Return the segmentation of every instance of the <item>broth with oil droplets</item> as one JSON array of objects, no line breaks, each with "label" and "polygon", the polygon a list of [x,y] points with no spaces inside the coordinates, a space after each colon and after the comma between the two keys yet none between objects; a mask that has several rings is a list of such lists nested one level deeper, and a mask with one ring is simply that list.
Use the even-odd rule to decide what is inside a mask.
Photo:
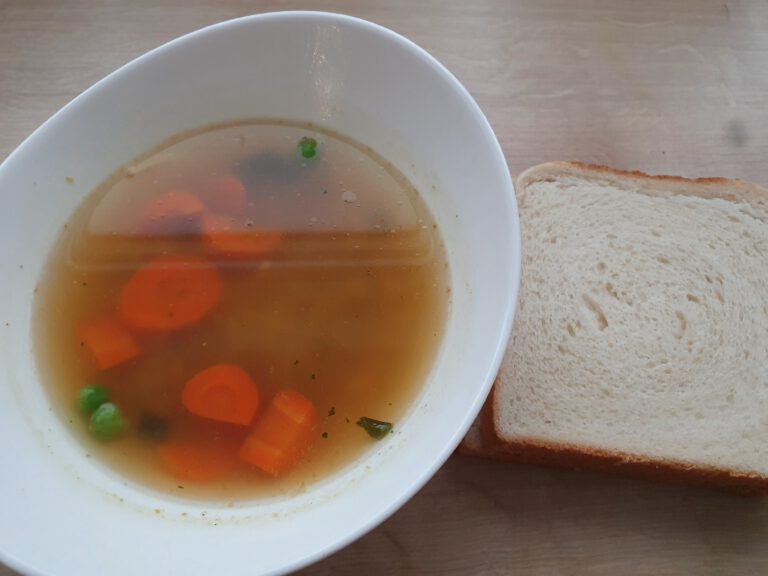
[{"label": "broth with oil droplets", "polygon": [[35,304],[34,333],[41,376],[60,418],[88,453],[129,480],[177,496],[229,501],[294,493],[344,467],[388,438],[417,396],[438,354],[446,320],[449,291],[447,263],[437,226],[417,192],[400,173],[371,150],[343,136],[309,125],[278,121],[252,121],[214,127],[176,137],[125,167],[88,196],[61,232],[40,281]]}]

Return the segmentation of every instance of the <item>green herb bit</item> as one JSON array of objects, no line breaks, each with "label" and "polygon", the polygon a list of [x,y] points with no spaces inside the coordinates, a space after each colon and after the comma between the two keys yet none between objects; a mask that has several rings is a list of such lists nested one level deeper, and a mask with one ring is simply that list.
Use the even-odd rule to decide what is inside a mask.
[{"label": "green herb bit", "polygon": [[328,416],[334,416],[336,412],[335,409],[335,407],[331,407],[328,412]]},{"label": "green herb bit", "polygon": [[301,156],[305,159],[311,159],[315,157],[317,153],[317,149],[318,143],[314,138],[308,137],[303,137],[298,144],[298,149]]},{"label": "green herb bit", "polygon": [[108,401],[108,392],[106,388],[98,385],[82,387],[79,391],[77,398],[77,406],[84,415],[90,415],[95,411],[103,404]]},{"label": "green herb bit", "polygon": [[389,422],[381,421],[367,417],[361,417],[356,424],[366,430],[366,431],[373,439],[380,440],[393,431],[393,424]]},{"label": "green herb bit", "polygon": [[90,418],[89,431],[93,437],[99,440],[105,441],[113,439],[119,435],[126,427],[126,422],[119,408],[114,404],[109,401],[100,405],[93,413]]},{"label": "green herb bit", "polygon": [[322,434],[322,438],[327,439],[328,437],[328,432],[323,432]]}]

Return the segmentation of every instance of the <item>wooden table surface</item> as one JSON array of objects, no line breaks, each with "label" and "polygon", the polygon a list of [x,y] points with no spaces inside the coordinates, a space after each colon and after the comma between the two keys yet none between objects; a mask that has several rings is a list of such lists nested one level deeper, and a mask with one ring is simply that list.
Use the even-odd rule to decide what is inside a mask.
[{"label": "wooden table surface", "polygon": [[[264,11],[307,8],[344,12],[376,21],[407,36],[434,54],[467,86],[494,125],[513,173],[548,159],[575,159],[662,173],[740,177],[768,184],[768,3],[697,0],[645,1],[567,1],[448,0],[359,2],[342,0],[253,2],[238,0],[0,0],[0,160],[61,106],[104,75],[142,53],[181,34],[218,21]],[[454,456],[418,495],[379,528],[342,551],[306,570],[306,574],[377,574],[666,575],[671,574],[768,575],[768,501],[586,473],[552,470]],[[0,576],[15,574],[0,566]]]}]

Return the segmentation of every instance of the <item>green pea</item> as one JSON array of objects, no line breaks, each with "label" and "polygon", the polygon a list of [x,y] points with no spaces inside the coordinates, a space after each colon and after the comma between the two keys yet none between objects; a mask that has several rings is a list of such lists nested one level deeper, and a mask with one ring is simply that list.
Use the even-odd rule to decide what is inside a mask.
[{"label": "green pea", "polygon": [[110,440],[118,436],[126,428],[126,422],[121,413],[120,409],[114,404],[110,402],[102,403],[91,415],[89,426],[89,431],[93,437],[99,440]]},{"label": "green pea", "polygon": [[311,159],[315,157],[317,153],[317,149],[318,143],[316,139],[309,137],[303,137],[298,144],[298,149],[300,156],[304,159]]},{"label": "green pea", "polygon": [[79,390],[77,398],[77,403],[80,410],[83,414],[88,415],[92,414],[101,405],[108,401],[108,390],[102,386],[95,385],[83,387]]}]

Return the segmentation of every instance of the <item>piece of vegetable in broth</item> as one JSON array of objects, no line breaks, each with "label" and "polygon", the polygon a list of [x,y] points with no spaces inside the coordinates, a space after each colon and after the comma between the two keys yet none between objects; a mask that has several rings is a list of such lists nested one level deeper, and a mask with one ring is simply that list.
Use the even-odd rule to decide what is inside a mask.
[{"label": "piece of vegetable in broth", "polygon": [[244,183],[248,185],[271,183],[284,183],[293,181],[304,175],[296,168],[297,164],[294,156],[269,152],[262,152],[242,159],[234,169]]},{"label": "piece of vegetable in broth", "polygon": [[148,440],[159,442],[163,441],[167,438],[169,431],[169,425],[167,419],[154,413],[144,412],[140,416],[138,426],[138,431],[141,436]]},{"label": "piece of vegetable in broth", "polygon": [[356,424],[362,428],[374,439],[379,440],[383,438],[393,430],[393,424],[389,422],[377,420],[369,417],[361,417]]},{"label": "piece of vegetable in broth", "polygon": [[114,403],[108,402],[102,404],[92,413],[88,429],[91,435],[95,438],[102,441],[112,440],[121,434],[127,426],[127,424],[120,410]]},{"label": "piece of vegetable in broth", "polygon": [[119,311],[126,324],[135,329],[144,331],[165,332],[187,327],[198,322],[209,313],[220,300],[223,288],[223,284],[217,268],[203,258],[192,256],[161,256],[141,266],[128,281],[120,293]]},{"label": "piece of vegetable in broth", "polygon": [[160,459],[168,472],[178,480],[196,483],[203,483],[215,480],[227,475],[233,467],[236,459],[234,446],[230,447],[217,443],[196,443],[177,441],[160,444],[157,450]]},{"label": "piece of vegetable in broth", "polygon": [[298,151],[301,157],[306,160],[313,159],[317,155],[317,151],[318,143],[316,139],[309,137],[303,137],[299,142],[297,146],[298,147]]},{"label": "piece of vegetable in broth", "polygon": [[186,382],[182,395],[182,403],[189,412],[201,417],[227,423],[246,426],[251,423],[259,407],[259,396],[256,384],[245,371],[236,365],[224,364],[218,364],[205,369],[199,372]]},{"label": "piece of vegetable in broth", "polygon": [[203,239],[208,248],[219,257],[235,259],[258,259],[264,257],[277,250],[282,243],[284,234],[278,231],[262,230],[255,230],[249,227],[245,220],[209,213],[203,219]]},{"label": "piece of vegetable in broth", "polygon": [[80,340],[82,347],[88,350],[96,367],[100,370],[106,370],[132,359],[140,354],[141,350],[135,339],[121,323],[111,318],[106,318],[89,323],[80,328]]},{"label": "piece of vegetable in broth", "polygon": [[173,190],[162,195],[151,201],[144,211],[142,219],[142,231],[152,234],[172,236],[197,234],[199,228],[200,220],[205,210],[203,203],[196,195],[189,192],[178,190]]},{"label": "piece of vegetable in broth", "polygon": [[270,475],[277,476],[288,471],[299,463],[311,446],[312,438],[317,419],[316,409],[311,400],[295,390],[282,390],[275,395],[263,415],[257,419],[255,426],[240,449],[239,455],[242,460]]},{"label": "piece of vegetable in broth", "polygon": [[80,411],[84,415],[89,416],[103,404],[109,401],[109,394],[105,387],[97,385],[83,387],[78,391],[77,404]]},{"label": "piece of vegetable in broth", "polygon": [[234,218],[242,218],[245,216],[247,207],[247,195],[245,187],[239,178],[231,175],[220,177],[212,186],[205,196],[206,203],[210,210],[217,214],[222,215],[230,216]]},{"label": "piece of vegetable in broth", "polygon": [[262,186],[266,183],[283,185],[305,177],[304,171],[296,169],[300,164],[309,164],[308,161],[316,159],[320,150],[320,144],[315,138],[304,137],[297,143],[295,155],[266,151],[257,153],[239,160],[233,169],[243,183],[247,186],[258,185]]}]

